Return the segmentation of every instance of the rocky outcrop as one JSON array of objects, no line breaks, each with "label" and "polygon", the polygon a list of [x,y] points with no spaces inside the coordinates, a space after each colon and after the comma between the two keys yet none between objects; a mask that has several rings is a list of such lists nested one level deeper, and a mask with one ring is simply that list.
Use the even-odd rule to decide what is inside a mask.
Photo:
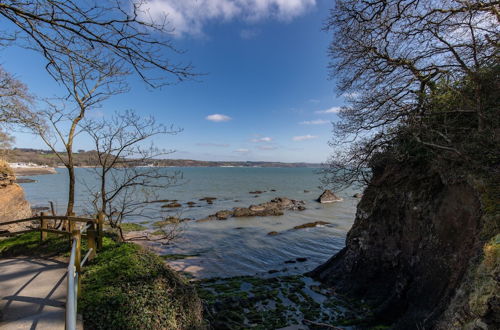
[{"label": "rocky outcrop", "polygon": [[[14,183],[16,179],[12,172],[8,168],[3,168],[0,172],[0,223],[18,219],[27,218],[31,216],[32,214],[31,208],[29,202],[25,200],[23,189],[18,184]],[[13,231],[22,230],[25,226],[25,224],[14,224],[12,225],[0,226],[0,231]]]},{"label": "rocky outcrop", "polygon": [[222,210],[213,215],[211,215],[206,218],[197,221],[221,220],[225,220],[231,217],[245,217],[268,216],[279,216],[284,214],[284,210],[296,210],[300,211],[305,210],[305,202],[282,197],[278,197],[270,201],[248,207],[238,207],[231,210]]},{"label": "rocky outcrop", "polygon": [[317,201],[321,203],[330,203],[342,201],[343,199],[335,195],[332,191],[327,189],[320,195]]},{"label": "rocky outcrop", "polygon": [[[374,175],[358,206],[355,222],[347,236],[345,248],[311,273],[313,277],[335,287],[338,292],[369,301],[375,307],[373,323],[391,324],[397,329],[490,329],[499,328],[500,303],[498,279],[500,275],[499,259],[500,253],[499,214],[498,207],[499,187],[498,172],[489,174],[494,184],[481,182],[476,179],[447,180],[443,174],[423,165],[419,168],[397,163],[388,163],[374,169]],[[490,190],[483,187],[497,187]]]}]

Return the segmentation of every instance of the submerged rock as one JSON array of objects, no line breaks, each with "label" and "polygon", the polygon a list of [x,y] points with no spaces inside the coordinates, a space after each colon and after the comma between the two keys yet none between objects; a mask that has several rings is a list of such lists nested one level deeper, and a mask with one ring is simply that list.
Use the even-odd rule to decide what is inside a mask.
[{"label": "submerged rock", "polygon": [[272,231],[266,234],[269,236],[275,236],[279,234],[277,231]]},{"label": "submerged rock", "polygon": [[227,210],[224,210],[217,212],[215,215],[218,220],[225,220],[234,214],[232,213],[234,212]]},{"label": "submerged rock", "polygon": [[318,202],[323,203],[331,203],[336,202],[344,200],[343,199],[335,195],[332,191],[327,189],[319,196],[318,201]]},{"label": "submerged rock", "polygon": [[356,193],[352,196],[355,198],[362,198],[363,194],[359,193]]},{"label": "submerged rock", "polygon": [[293,227],[295,229],[300,229],[316,227],[321,225],[325,225],[330,224],[329,222],[319,221],[315,221],[317,222],[313,222],[300,225]]},{"label": "submerged rock", "polygon": [[161,207],[164,208],[177,208],[183,206],[179,203],[175,202],[170,202],[172,203],[165,204]]},{"label": "submerged rock", "polygon": [[213,215],[211,215],[204,219],[201,220],[206,221],[211,219],[216,220],[214,219],[224,220],[231,216],[236,217],[244,217],[267,216],[279,216],[284,214],[284,210],[305,210],[304,201],[299,201],[290,199],[283,197],[279,197],[267,202],[256,205],[252,205],[247,208],[243,207],[239,207],[235,208],[231,211],[225,210],[220,211]]}]

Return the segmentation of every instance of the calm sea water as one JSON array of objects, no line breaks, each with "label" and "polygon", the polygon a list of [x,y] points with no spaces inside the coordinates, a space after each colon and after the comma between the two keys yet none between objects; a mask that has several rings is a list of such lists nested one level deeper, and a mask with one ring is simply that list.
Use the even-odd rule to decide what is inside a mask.
[{"label": "calm sea water", "polygon": [[[319,186],[319,178],[314,169],[306,168],[197,168],[164,168],[165,171],[182,171],[183,178],[178,185],[164,189],[160,195],[160,199],[175,199],[184,205],[190,201],[196,202],[197,206],[193,208],[185,207],[167,211],[160,209],[161,203],[157,204],[157,221],[169,215],[199,219],[221,210],[240,206],[244,207],[268,201],[279,196],[306,201],[306,211],[287,211],[284,216],[272,217],[233,218],[223,221],[198,222],[194,221],[184,222],[182,226],[182,236],[170,245],[162,245],[158,243],[147,243],[160,254],[184,254],[197,256],[169,262],[174,268],[188,272],[197,277],[224,277],[242,275],[265,275],[271,270],[283,274],[297,274],[310,270],[324,262],[344,246],[346,233],[352,225],[358,200],[351,197],[355,191],[351,189],[338,193],[345,201],[332,204],[321,204],[314,201],[322,192]],[[47,206],[49,200],[54,202],[59,213],[63,213],[65,207],[67,190],[67,176],[64,169],[58,169],[58,173],[53,175],[31,176],[38,182],[22,184],[28,200],[35,206]],[[81,213],[88,205],[88,195],[83,182],[93,182],[91,171],[80,168],[76,170],[77,178],[76,210]],[[325,226],[296,230],[292,227],[314,221],[323,221],[331,223]],[[206,196],[217,197],[212,205],[197,200]],[[248,192],[256,190],[267,191],[256,197]],[[306,262],[284,263],[299,258],[307,258]],[[269,231],[276,231],[281,234],[274,236],[267,236]],[[130,219],[138,222],[145,219]]]}]

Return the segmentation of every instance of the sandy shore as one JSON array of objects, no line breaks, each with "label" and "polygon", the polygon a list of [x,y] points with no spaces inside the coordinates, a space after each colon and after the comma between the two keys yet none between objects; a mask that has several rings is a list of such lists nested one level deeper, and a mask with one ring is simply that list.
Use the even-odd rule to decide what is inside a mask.
[{"label": "sandy shore", "polygon": [[36,175],[51,174],[55,174],[57,173],[55,169],[51,167],[14,167],[13,170],[16,176],[23,176]]}]

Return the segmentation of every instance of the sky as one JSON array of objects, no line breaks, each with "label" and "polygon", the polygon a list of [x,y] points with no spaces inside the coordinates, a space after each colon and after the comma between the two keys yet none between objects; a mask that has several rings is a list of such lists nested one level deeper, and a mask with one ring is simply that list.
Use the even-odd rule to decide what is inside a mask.
[{"label": "sky", "polygon": [[[328,78],[328,63],[327,48],[331,38],[322,28],[332,2],[324,0],[155,0],[149,2],[151,15],[167,12],[170,22],[175,29],[174,44],[185,52],[182,56],[183,61],[192,63],[200,75],[193,81],[184,82],[157,90],[148,89],[139,79],[130,78],[131,89],[128,93],[115,96],[89,116],[110,116],[115,111],[132,109],[143,115],[152,115],[160,122],[183,130],[178,134],[159,137],[153,140],[158,147],[176,151],[168,158],[185,159],[231,161],[268,161],[321,163],[326,161],[331,151],[328,145],[332,129],[331,122],[337,120],[337,111],[345,100],[335,92],[335,81]],[[0,50],[0,65],[28,85],[31,91],[39,97],[56,96],[61,90],[44,69],[44,60],[37,54],[14,46]],[[15,132],[16,146],[46,149],[42,141],[29,134]],[[92,149],[91,143],[84,137],[78,137],[74,149]]]}]

